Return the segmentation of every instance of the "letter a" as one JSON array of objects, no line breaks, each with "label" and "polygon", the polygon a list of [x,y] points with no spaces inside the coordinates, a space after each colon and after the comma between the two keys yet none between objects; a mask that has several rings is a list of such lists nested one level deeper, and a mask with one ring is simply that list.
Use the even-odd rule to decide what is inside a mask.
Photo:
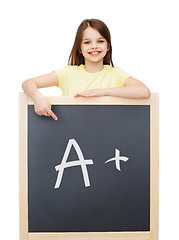
[{"label": "letter a", "polygon": [[[85,186],[86,187],[90,186],[90,185],[87,168],[86,165],[93,164],[93,160],[91,159],[85,160],[83,156],[82,152],[78,144],[75,139],[70,139],[68,143],[62,160],[61,164],[60,164],[55,167],[56,171],[59,171],[58,174],[55,186],[54,188],[59,188],[61,183],[62,178],[65,167],[66,168],[74,166],[78,166],[81,165],[81,168],[84,180]],[[79,158],[79,160],[71,161],[72,162],[67,162],[68,157],[72,146],[73,145],[76,151]]]}]

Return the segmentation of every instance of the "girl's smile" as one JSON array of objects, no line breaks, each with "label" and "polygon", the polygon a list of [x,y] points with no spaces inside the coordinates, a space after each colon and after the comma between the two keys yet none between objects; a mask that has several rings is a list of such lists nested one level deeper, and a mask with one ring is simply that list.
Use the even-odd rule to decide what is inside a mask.
[{"label": "girl's smile", "polygon": [[90,55],[97,56],[102,52],[100,51],[93,51],[89,52]]}]

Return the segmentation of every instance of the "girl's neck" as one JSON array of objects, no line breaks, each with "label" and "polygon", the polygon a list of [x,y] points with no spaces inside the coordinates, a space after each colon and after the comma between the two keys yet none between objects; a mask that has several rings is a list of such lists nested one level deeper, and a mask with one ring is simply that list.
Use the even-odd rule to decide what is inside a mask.
[{"label": "girl's neck", "polygon": [[94,62],[96,63],[90,62],[85,62],[84,68],[85,70],[86,71],[90,73],[94,73],[102,71],[104,68],[103,62],[96,62],[98,63]]}]

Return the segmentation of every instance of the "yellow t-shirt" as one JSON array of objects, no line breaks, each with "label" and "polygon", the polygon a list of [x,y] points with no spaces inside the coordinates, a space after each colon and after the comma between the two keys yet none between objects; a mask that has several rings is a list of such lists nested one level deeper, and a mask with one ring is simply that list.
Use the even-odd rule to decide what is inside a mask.
[{"label": "yellow t-shirt", "polygon": [[73,66],[69,65],[63,68],[58,70],[54,70],[58,77],[59,83],[57,87],[61,88],[63,97],[64,96],[74,96],[74,94],[86,91],[90,89],[107,88],[109,88],[122,87],[127,77],[131,76],[118,67],[112,67],[108,65],[104,65],[104,68],[100,72],[92,73],[87,72],[84,68],[84,67],[83,63],[79,66]]}]

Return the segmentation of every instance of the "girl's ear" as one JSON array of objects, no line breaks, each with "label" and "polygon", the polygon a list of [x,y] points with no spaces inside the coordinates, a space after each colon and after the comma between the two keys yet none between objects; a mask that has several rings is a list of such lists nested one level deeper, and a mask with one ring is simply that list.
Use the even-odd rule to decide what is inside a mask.
[{"label": "girl's ear", "polygon": [[107,50],[108,52],[110,49],[110,43],[108,43]]}]

